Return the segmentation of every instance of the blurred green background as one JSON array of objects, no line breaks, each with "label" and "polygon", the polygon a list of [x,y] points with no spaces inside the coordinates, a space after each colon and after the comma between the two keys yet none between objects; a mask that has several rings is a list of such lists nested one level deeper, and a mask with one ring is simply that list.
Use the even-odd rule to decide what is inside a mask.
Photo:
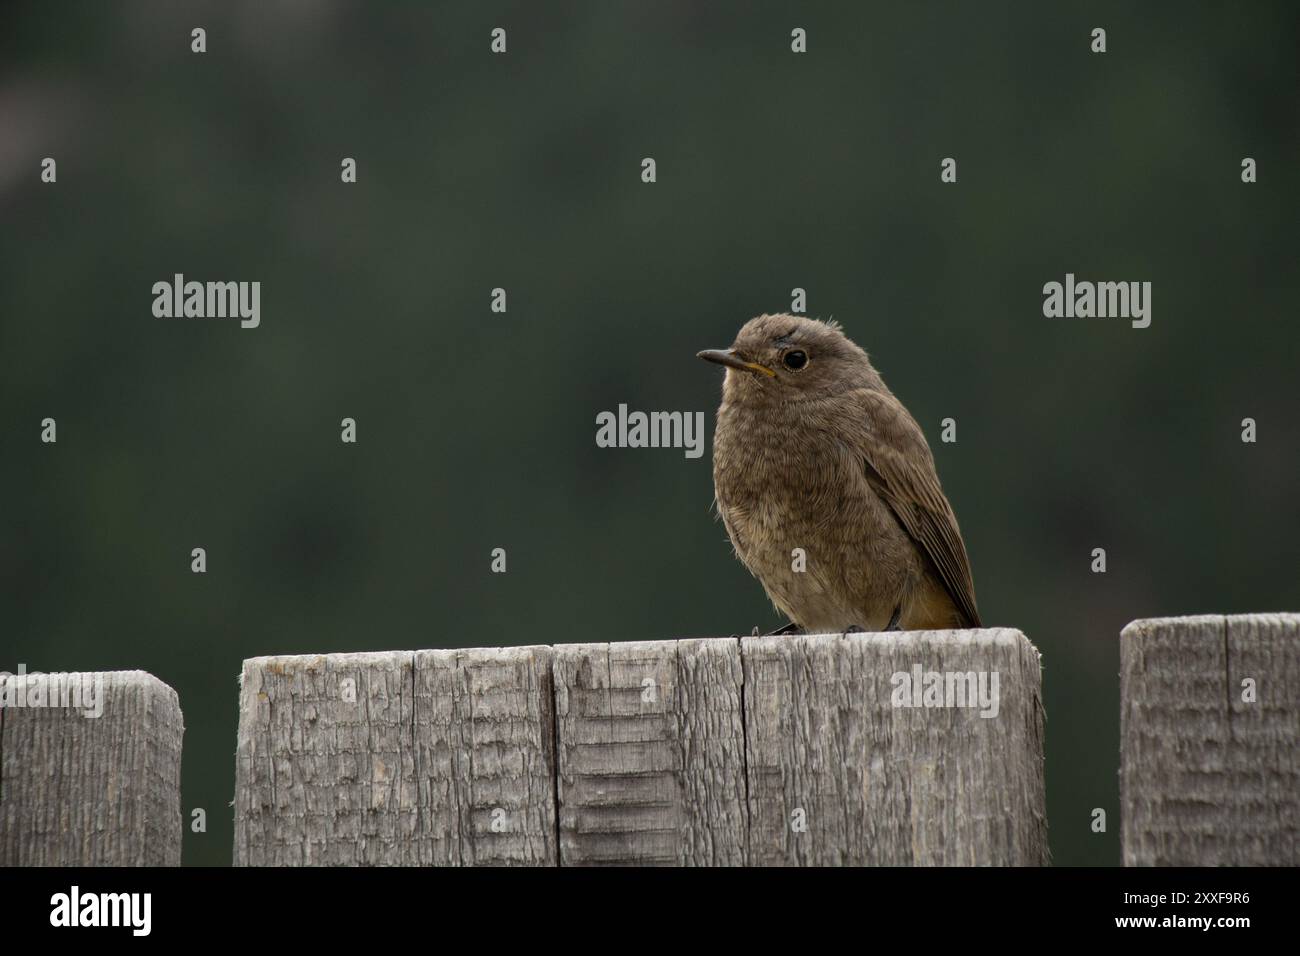
[{"label": "blurred green background", "polygon": [[[727,345],[747,317],[789,308],[791,288],[807,288],[809,314],[841,320],[925,428],[969,546],[984,621],[1023,629],[1044,653],[1049,824],[1057,864],[1117,864],[1118,630],[1136,616],[1300,608],[1297,401],[1297,50],[1297,4],[866,4],[161,2],[8,3],[0,20],[0,670],[147,669],[177,689],[185,712],[184,807],[207,809],[209,832],[185,835],[187,864],[229,863],[239,664],[253,655],[726,635],[783,624],[733,555],[712,512],[710,462],[670,450],[596,448],[595,414],[618,408],[706,411],[711,436],[721,374],[693,353]],[[262,324],[153,318],[151,285],[178,272],[195,279],[262,281]],[[1069,271],[1083,279],[1152,281],[1153,324],[1042,317],[1042,286]],[[958,159],[958,184],[940,184],[940,159]],[[358,419],[359,444],[340,443],[342,417]],[[489,574],[490,550],[508,550],[509,573]],[[342,157],[358,159],[359,183],[340,183]],[[44,156],[58,159],[58,184],[38,181]],[[957,419],[958,443],[938,442],[941,418]],[[1107,548],[1109,573],[1090,573],[1092,548]],[[489,32],[508,30],[508,54],[491,55]],[[1242,157],[1258,160],[1259,183],[1240,182]],[[792,28],[808,30],[809,53],[790,53]],[[207,548],[208,573],[190,573],[190,550]],[[1108,833],[1090,832],[1092,807],[1109,811]],[[207,29],[207,54],[190,53],[192,27]],[[45,416],[57,419],[58,444],[39,442]],[[1089,52],[1095,26],[1108,30],[1108,53]],[[508,313],[489,312],[495,286],[508,290]],[[656,158],[658,183],[641,183],[640,161]],[[1258,420],[1258,443],[1239,440],[1245,416]]]}]

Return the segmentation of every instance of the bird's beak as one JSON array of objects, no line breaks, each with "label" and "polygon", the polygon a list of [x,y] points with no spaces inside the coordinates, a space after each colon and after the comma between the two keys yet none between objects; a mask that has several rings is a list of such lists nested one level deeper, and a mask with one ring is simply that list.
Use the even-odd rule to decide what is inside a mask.
[{"label": "bird's beak", "polygon": [[770,377],[775,377],[775,372],[771,369],[760,364],[746,361],[739,356],[734,350],[705,350],[697,353],[697,357],[707,361],[726,366],[730,368],[764,374]]}]

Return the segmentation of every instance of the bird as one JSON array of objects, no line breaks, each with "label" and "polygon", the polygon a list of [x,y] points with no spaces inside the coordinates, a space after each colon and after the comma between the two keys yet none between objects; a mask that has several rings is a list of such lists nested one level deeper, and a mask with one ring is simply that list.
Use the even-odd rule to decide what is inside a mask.
[{"label": "bird", "polygon": [[969,558],[954,512],[941,487],[931,451],[920,426],[884,382],[865,351],[847,337],[839,323],[790,314],[762,314],[743,324],[730,349],[700,351],[697,357],[726,367],[712,448],[715,504],[737,557],[760,582],[775,607],[791,621],[775,634],[981,628]]}]

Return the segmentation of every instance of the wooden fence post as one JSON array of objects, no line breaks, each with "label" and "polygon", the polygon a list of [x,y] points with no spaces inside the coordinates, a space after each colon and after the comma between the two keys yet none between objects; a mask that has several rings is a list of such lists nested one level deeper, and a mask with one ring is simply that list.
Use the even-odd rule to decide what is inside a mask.
[{"label": "wooden fence post", "polygon": [[995,630],[699,640],[255,659],[245,662],[237,763],[236,864],[480,864],[484,863],[725,865],[934,864],[1038,865],[1047,861],[1042,765],[1043,720],[1038,653],[1018,630]]},{"label": "wooden fence post", "polygon": [[1125,627],[1121,636],[1121,770],[1122,854],[1124,865],[1300,865],[1300,614],[1254,614],[1224,617],[1220,615],[1138,620]]},{"label": "wooden fence post", "polygon": [[750,825],[750,862],[756,865],[1040,865],[1048,863],[1042,753],[1043,735],[1039,653],[1018,630],[979,630],[746,638],[743,645]]},{"label": "wooden fence post", "polygon": [[114,672],[8,675],[0,676],[0,866],[179,866],[181,858],[182,828],[180,777],[183,719],[175,690],[142,670]]},{"label": "wooden fence post", "polygon": [[255,658],[244,662],[236,766],[235,865],[414,865],[555,864],[554,727],[550,647],[511,648]]},{"label": "wooden fence post", "polygon": [[638,865],[741,865],[747,861],[744,753],[740,650],[736,639],[565,645],[556,646],[555,663],[561,865],[633,864]]}]

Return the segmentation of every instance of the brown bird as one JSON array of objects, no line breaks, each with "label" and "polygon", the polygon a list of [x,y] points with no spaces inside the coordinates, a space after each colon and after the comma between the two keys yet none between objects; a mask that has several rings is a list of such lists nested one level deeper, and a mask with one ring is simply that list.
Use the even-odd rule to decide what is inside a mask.
[{"label": "brown bird", "polygon": [[713,469],[717,507],[738,557],[762,584],[774,605],[806,633],[866,630],[980,628],[970,564],[955,516],[939,484],[933,457],[920,427],[883,381],[864,351],[844,335],[838,324],[789,315],[762,315],[743,325],[731,349],[701,351],[699,357],[727,367],[714,438]]}]

